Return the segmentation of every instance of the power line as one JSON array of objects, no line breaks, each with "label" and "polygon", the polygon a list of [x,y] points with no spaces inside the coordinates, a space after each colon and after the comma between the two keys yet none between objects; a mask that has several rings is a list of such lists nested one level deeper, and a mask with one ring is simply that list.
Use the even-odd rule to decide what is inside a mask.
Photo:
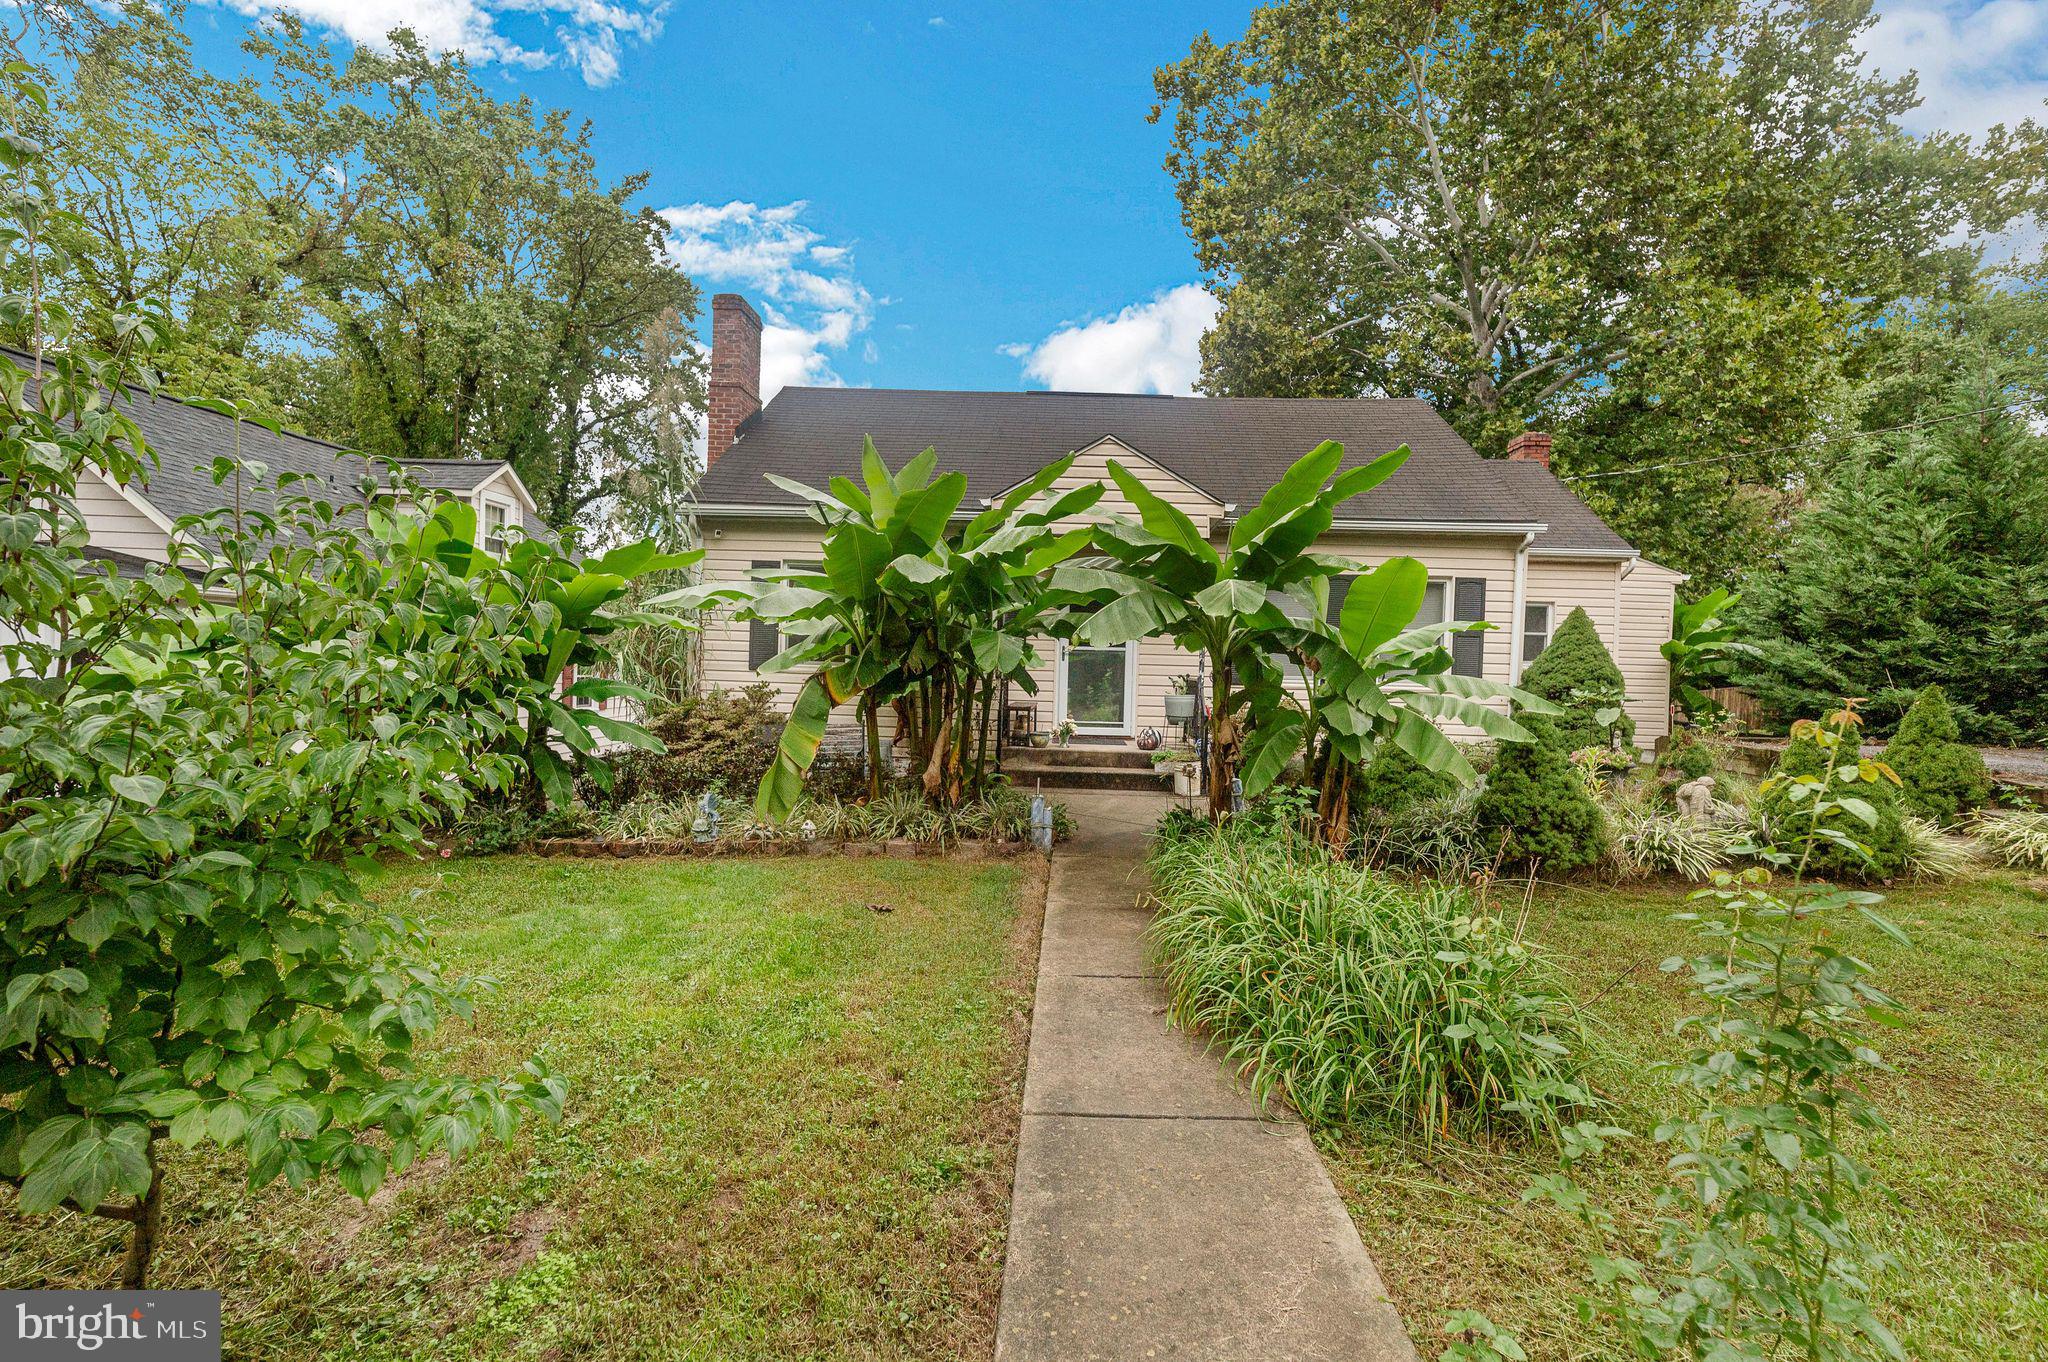
[{"label": "power line", "polygon": [[1813,438],[1785,445],[1721,455],[1675,460],[1596,472],[1564,475],[1562,480],[1568,482],[1615,477],[1681,467],[1729,462],[1846,441],[1858,440],[1914,430],[1958,420],[2034,407],[2036,399],[2026,399],[1964,412],[1954,413],[1876,430],[1850,432]]}]

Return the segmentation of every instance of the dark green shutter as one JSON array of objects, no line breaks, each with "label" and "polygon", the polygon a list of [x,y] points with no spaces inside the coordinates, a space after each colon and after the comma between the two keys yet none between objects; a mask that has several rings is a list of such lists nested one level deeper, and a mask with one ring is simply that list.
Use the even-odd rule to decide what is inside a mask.
[{"label": "dark green shutter", "polygon": [[[1465,631],[1452,634],[1453,674],[1483,678],[1486,633],[1482,631]],[[1459,621],[1484,620],[1486,611],[1486,581],[1482,578],[1458,578],[1453,585],[1453,617]]]},{"label": "dark green shutter", "polygon": [[[748,627],[748,668],[756,672],[780,651],[778,630],[773,624],[750,620]],[[750,566],[756,570],[773,570],[781,567],[778,560],[753,560]]]}]

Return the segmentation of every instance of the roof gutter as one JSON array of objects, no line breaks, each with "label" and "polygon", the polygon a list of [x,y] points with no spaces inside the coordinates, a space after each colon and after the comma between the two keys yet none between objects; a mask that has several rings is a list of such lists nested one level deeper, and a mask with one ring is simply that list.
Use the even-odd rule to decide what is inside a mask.
[{"label": "roof gutter", "polygon": [[1547,549],[1536,547],[1529,551],[1532,557],[1568,560],[1624,562],[1640,558],[1639,550],[1631,548],[1594,550],[1590,549],[1557,548]]}]

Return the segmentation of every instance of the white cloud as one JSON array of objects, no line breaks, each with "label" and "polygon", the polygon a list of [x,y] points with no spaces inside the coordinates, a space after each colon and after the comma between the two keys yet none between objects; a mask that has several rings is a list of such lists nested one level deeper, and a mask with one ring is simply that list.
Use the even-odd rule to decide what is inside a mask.
[{"label": "white cloud", "polygon": [[2026,118],[2048,120],[2048,0],[1883,0],[1876,22],[1861,37],[1868,67],[1894,77],[1917,70],[1922,104],[1901,120],[1913,132],[1947,131],[1980,134],[1998,122],[2011,126]]},{"label": "white cloud", "polygon": [[[601,88],[621,75],[622,39],[650,42],[660,35],[669,0],[404,0],[200,0],[257,19],[282,10],[303,18],[308,24],[359,45],[382,48],[393,29],[409,27],[432,52],[459,51],[476,63],[497,63],[537,70],[560,62],[577,70],[586,84]],[[500,28],[501,19],[533,33],[523,39]]]},{"label": "white cloud", "polygon": [[1002,346],[1002,352],[1022,360],[1025,378],[1055,389],[1190,394],[1200,373],[1199,342],[1218,316],[1220,304],[1205,288],[1190,284],[1163,291],[1144,303],[1132,304],[1113,316],[1064,326],[1037,343]]},{"label": "white cloud", "polygon": [[850,245],[827,243],[821,234],[800,221],[808,206],[803,200],[768,208],[742,200],[719,204],[696,203],[659,210],[669,229],[666,247],[672,259],[697,281],[742,292],[764,313],[761,385],[764,402],[784,385],[838,386],[843,382],[832,366],[834,356],[869,329],[877,302],[853,274]]}]

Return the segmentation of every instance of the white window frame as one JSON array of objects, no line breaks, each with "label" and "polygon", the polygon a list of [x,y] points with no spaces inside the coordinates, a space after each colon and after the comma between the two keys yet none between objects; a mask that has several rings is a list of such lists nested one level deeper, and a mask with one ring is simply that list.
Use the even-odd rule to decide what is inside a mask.
[{"label": "white window frame", "polygon": [[[1126,652],[1126,661],[1123,710],[1125,719],[1121,725],[1099,725],[1076,722],[1075,730],[1078,735],[1097,736],[1131,736],[1135,734],[1139,656],[1139,641],[1133,640],[1123,644],[1091,651],[1112,651],[1114,647],[1121,647]],[[1059,644],[1055,672],[1054,720],[1056,728],[1068,720],[1068,661],[1071,645],[1062,640]]]},{"label": "white window frame", "polygon": [[[510,533],[515,523],[516,507],[508,500],[485,496],[478,507],[482,545],[487,551],[502,559],[508,554],[512,542]],[[493,535],[490,515],[494,509],[502,514],[502,521]]]},{"label": "white window frame", "polygon": [[[1523,607],[1523,615],[1520,623],[1522,631],[1522,654],[1520,667],[1523,672],[1539,653],[1532,653],[1527,645],[1530,637],[1541,637],[1545,650],[1554,637],[1556,622],[1556,603],[1547,601],[1526,601]],[[1539,631],[1531,631],[1528,626],[1529,612],[1539,609],[1544,612],[1544,628]]]}]

